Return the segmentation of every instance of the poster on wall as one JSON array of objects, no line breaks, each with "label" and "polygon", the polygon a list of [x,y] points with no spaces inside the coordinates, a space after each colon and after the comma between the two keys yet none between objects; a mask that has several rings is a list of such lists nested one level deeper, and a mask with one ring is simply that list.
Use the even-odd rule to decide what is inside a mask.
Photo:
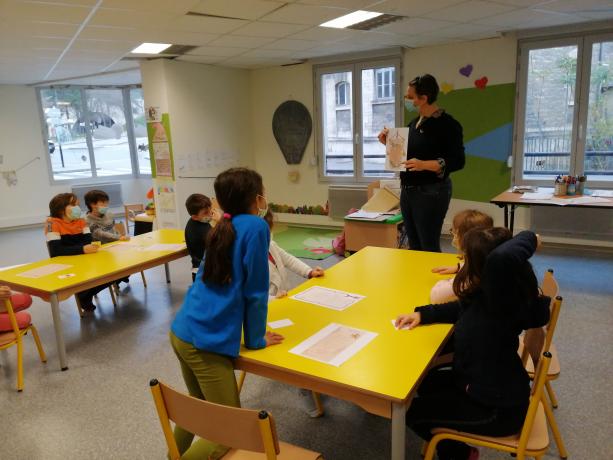
[{"label": "poster on wall", "polygon": [[161,178],[159,177],[154,180],[154,196],[156,213],[156,217],[158,228],[177,228],[176,188],[175,183],[172,179]]},{"label": "poster on wall", "polygon": [[169,117],[168,113],[159,114],[159,108],[155,107],[148,107],[146,110],[148,120],[147,127],[152,173],[152,178],[161,177],[171,177],[174,181],[174,166],[172,144]]}]

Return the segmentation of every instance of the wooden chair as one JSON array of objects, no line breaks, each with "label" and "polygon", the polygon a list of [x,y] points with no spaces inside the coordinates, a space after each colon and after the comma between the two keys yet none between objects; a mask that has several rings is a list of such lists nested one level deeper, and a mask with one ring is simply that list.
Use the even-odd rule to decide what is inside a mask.
[{"label": "wooden chair", "polygon": [[[123,223],[119,222],[115,224],[115,230],[123,236],[127,234],[127,222],[125,226]],[[145,274],[144,276],[144,271],[141,271],[141,276],[144,287],[147,288],[147,284]]]},{"label": "wooden chair", "polygon": [[[559,428],[552,409],[557,407],[557,400],[551,386],[550,382],[558,378],[560,373],[560,366],[555,347],[552,342],[563,299],[557,295],[558,289],[558,285],[553,275],[553,269],[546,272],[542,287],[543,293],[549,296],[555,295],[552,299],[550,307],[551,311],[549,322],[546,327],[527,331],[524,337],[520,339],[519,352],[525,367],[532,380],[535,374],[534,370],[536,366],[534,358],[536,350],[546,351],[550,353],[552,357],[545,380],[545,388],[549,398],[550,402],[544,398],[543,401],[548,423],[550,427],[561,458],[565,460],[568,456]],[[543,338],[539,343],[535,343],[534,336]],[[530,355],[534,359],[527,359]]]},{"label": "wooden chair", "polygon": [[516,455],[518,460],[524,460],[526,456],[533,457],[538,460],[543,459],[549,445],[549,441],[543,399],[543,391],[547,371],[551,358],[550,352],[544,352],[537,366],[536,377],[532,385],[529,407],[521,431],[515,435],[503,437],[492,437],[463,432],[445,428],[436,428],[432,430],[433,437],[427,445],[425,453],[425,460],[432,460],[435,454],[436,446],[439,442],[446,439],[459,441],[473,445],[491,448]]},{"label": "wooden chair", "polygon": [[316,460],[324,458],[319,454],[278,440],[273,417],[265,411],[252,410],[220,405],[186,395],[177,391],[155,379],[149,382],[158,415],[167,444],[170,460],[177,460],[181,457],[173,435],[170,420],[186,430],[200,437],[232,448],[223,456],[223,460],[275,460]]},{"label": "wooden chair", "polygon": [[134,222],[134,215],[145,212],[145,206],[141,203],[136,204],[124,204],[125,220],[125,226],[128,234],[129,234],[130,222]]},{"label": "wooden chair", "polygon": [[46,363],[47,359],[39,337],[38,332],[34,325],[32,324],[30,315],[26,312],[15,313],[10,298],[4,300],[0,305],[0,315],[8,315],[9,321],[11,326],[10,331],[0,331],[0,351],[15,345],[17,346],[17,391],[21,392],[24,386],[23,377],[23,337],[30,331],[31,331],[42,363]]}]

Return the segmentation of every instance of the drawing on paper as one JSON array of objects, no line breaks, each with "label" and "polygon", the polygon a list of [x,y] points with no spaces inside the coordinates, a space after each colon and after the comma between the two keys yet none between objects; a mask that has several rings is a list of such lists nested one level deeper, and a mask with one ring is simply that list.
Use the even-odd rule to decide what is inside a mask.
[{"label": "drawing on paper", "polygon": [[407,149],[409,132],[408,128],[389,128],[387,136],[386,147],[386,165],[384,169],[394,171],[405,171],[404,163],[407,158]]}]

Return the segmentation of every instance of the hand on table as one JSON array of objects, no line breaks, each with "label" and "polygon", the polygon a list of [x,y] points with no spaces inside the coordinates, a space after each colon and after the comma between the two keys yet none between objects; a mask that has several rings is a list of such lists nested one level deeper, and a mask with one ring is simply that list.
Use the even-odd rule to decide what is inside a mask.
[{"label": "hand on table", "polygon": [[84,254],[89,254],[98,252],[100,246],[92,244],[88,244],[88,245],[83,246],[83,250]]},{"label": "hand on table", "polygon": [[121,237],[120,235],[119,241],[128,241],[130,240],[130,236],[126,235],[122,235]]},{"label": "hand on table", "polygon": [[277,333],[271,331],[267,331],[264,338],[265,338],[266,344],[267,347],[273,345],[279,344],[283,342],[284,338],[285,337]]},{"label": "hand on table", "polygon": [[283,290],[279,291],[278,292],[275,297],[275,298],[279,299],[287,296],[287,291]]},{"label": "hand on table", "polygon": [[323,277],[324,275],[324,269],[321,267],[318,266],[314,268],[309,272],[308,278]]},{"label": "hand on table", "polygon": [[457,266],[438,266],[440,267],[435,267],[431,270],[433,274],[434,273],[440,274],[442,275],[451,274],[455,274],[459,271],[458,270]]},{"label": "hand on table", "polygon": [[409,330],[414,328],[420,324],[421,320],[421,315],[418,311],[410,314],[399,315],[396,320],[395,325],[398,329],[408,326]]}]

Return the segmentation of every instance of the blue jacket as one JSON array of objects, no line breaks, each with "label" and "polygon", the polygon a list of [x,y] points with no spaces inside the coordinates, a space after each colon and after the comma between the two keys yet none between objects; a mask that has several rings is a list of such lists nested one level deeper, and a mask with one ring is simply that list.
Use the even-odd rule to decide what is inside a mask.
[{"label": "blue jacket", "polygon": [[266,327],[269,282],[268,253],[270,234],[267,223],[262,219],[253,215],[244,214],[236,216],[232,220],[236,236],[232,249],[232,274],[231,283],[222,286],[203,282],[202,277],[204,263],[200,265],[195,281],[188,291],[183,303],[172,324],[171,330],[177,337],[199,349],[228,356],[235,357],[239,355],[242,327],[244,331],[245,347],[255,349],[264,348],[266,344],[264,338]]}]

